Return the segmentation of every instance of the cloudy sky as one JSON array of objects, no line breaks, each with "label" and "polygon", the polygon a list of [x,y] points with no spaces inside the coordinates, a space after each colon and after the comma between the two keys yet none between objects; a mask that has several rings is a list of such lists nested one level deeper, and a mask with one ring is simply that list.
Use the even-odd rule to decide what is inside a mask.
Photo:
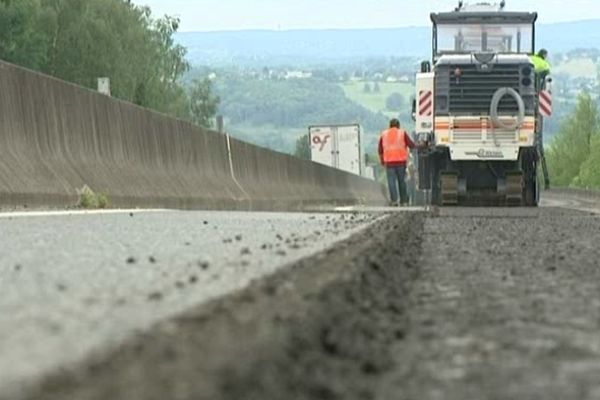
[{"label": "cloudy sky", "polygon": [[[157,17],[166,14],[178,16],[182,19],[181,31],[201,31],[259,29],[271,29],[364,28],[410,26],[423,26],[429,23],[428,14],[433,11],[449,11],[457,4],[457,0],[133,0],[136,4],[149,5]],[[538,11],[542,23],[588,19],[600,19],[600,0],[507,0],[508,8],[513,10]]]}]

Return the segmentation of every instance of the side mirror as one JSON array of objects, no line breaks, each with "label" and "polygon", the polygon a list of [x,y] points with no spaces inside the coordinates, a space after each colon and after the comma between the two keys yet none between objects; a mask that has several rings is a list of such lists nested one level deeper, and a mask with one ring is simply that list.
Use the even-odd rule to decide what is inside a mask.
[{"label": "side mirror", "polygon": [[414,97],[412,100],[412,114],[411,114],[413,122],[414,121],[416,121],[416,106],[417,108],[416,100]]}]

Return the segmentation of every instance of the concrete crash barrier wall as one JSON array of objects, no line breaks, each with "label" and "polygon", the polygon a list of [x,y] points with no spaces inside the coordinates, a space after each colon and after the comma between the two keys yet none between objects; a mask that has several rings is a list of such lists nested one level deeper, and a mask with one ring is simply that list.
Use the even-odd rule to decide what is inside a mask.
[{"label": "concrete crash barrier wall", "polygon": [[202,130],[188,123],[40,74],[0,61],[0,207],[60,207],[77,205],[81,188],[87,186],[97,192],[107,193],[112,205],[118,207],[156,207],[220,209],[299,209],[309,204],[348,204],[355,203],[382,204],[385,199],[381,185],[356,176],[244,143],[214,132]]},{"label": "concrete crash barrier wall", "polygon": [[380,205],[385,203],[385,196],[382,185],[355,175],[280,153],[269,151],[253,145],[231,138],[230,143],[234,177],[241,183],[247,199],[251,202],[252,209],[283,209],[287,208],[300,209],[320,205],[325,199],[329,203],[341,205],[346,204],[367,204]]}]

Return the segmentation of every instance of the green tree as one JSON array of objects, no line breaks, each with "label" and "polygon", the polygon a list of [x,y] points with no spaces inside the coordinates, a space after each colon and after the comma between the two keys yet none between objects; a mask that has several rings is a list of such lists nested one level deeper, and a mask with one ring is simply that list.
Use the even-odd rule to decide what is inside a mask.
[{"label": "green tree", "polygon": [[593,135],[590,155],[588,158],[583,164],[581,168],[580,177],[578,184],[583,187],[588,188],[593,188],[597,189],[600,188],[600,129]]},{"label": "green tree", "polygon": [[219,97],[213,94],[212,83],[208,78],[203,80],[195,80],[190,89],[189,97],[190,99],[190,110],[192,122],[199,126],[209,128],[213,126],[213,120],[216,114],[220,100]]},{"label": "green tree", "polygon": [[311,158],[311,153],[308,134],[305,134],[297,139],[295,147],[294,155],[299,158],[310,160]]},{"label": "green tree", "polygon": [[47,53],[47,44],[44,33],[39,28],[40,24],[44,23],[44,19],[41,12],[40,5],[38,0],[22,0],[18,1],[0,0],[0,59],[16,64],[22,65],[29,68],[39,70],[45,65]]},{"label": "green tree", "polygon": [[[0,0],[0,58],[95,90],[98,77],[110,77],[112,96],[180,118],[192,119],[190,101],[181,81],[184,74],[190,67],[185,58],[187,49],[175,43],[174,36],[179,27],[180,19],[167,16],[157,19],[152,18],[151,8],[138,6],[127,0]],[[205,103],[209,104],[215,99],[205,90]]]},{"label": "green tree", "polygon": [[77,84],[95,89],[97,77],[109,77],[111,81],[111,92],[116,97],[178,117],[187,117],[187,103],[185,91],[177,82],[189,67],[185,59],[185,49],[174,43],[173,37],[179,26],[179,19],[166,16],[161,19],[153,19],[150,8],[136,6],[127,1],[117,0],[39,0],[47,21],[40,29],[44,29],[48,46],[47,64],[42,71]]},{"label": "green tree", "polygon": [[557,186],[579,186],[583,177],[587,180],[593,180],[592,176],[585,171],[589,164],[587,162],[591,155],[592,143],[596,141],[600,130],[600,120],[597,105],[588,93],[583,93],[579,96],[576,110],[562,122],[560,130],[549,149],[548,159],[551,176]]}]

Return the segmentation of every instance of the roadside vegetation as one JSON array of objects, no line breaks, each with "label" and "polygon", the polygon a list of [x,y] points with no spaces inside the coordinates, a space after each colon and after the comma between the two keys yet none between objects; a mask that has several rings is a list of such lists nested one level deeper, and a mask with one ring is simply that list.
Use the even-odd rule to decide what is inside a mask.
[{"label": "roadside vegetation", "polygon": [[108,195],[104,193],[96,193],[90,188],[86,185],[79,193],[79,200],[78,207],[84,209],[105,209],[110,207],[110,203]]},{"label": "roadside vegetation", "polygon": [[578,97],[576,109],[562,121],[560,129],[549,148],[548,159],[551,176],[555,186],[567,187],[600,188],[600,117],[598,105],[589,93],[584,92]]},{"label": "roadside vegetation", "polygon": [[174,36],[179,27],[179,19],[167,16],[157,19],[153,19],[150,8],[137,6],[126,0],[0,0],[0,59],[44,73],[93,89],[97,89],[97,78],[108,77],[111,81],[111,94],[116,97],[176,117],[188,120],[203,126],[210,125],[219,100],[212,94],[212,83],[206,79],[193,81],[187,89],[179,82],[190,66],[186,59],[186,49],[175,43]]}]

